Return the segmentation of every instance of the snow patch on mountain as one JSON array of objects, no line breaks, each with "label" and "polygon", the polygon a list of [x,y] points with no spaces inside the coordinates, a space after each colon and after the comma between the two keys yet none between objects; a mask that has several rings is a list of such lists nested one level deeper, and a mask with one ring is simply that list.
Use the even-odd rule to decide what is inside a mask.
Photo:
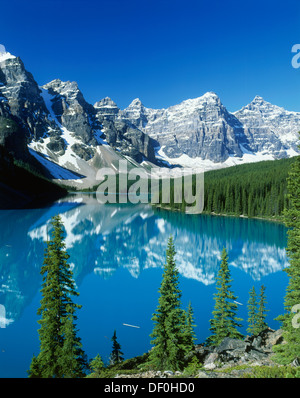
[{"label": "snow patch on mountain", "polygon": [[209,91],[200,97],[186,100],[178,104],[165,109],[154,109],[146,108],[138,98],[132,101],[130,105],[121,112],[118,117],[122,117],[129,120],[141,129],[157,142],[155,149],[157,158],[168,163],[180,165],[184,167],[202,167],[206,169],[211,169],[264,160],[271,160],[299,155],[298,143],[299,139],[298,134],[300,130],[300,113],[286,111],[285,109],[267,102],[261,96],[256,96],[252,102],[237,112],[231,113],[225,108],[217,94]]},{"label": "snow patch on mountain", "polygon": [[[88,145],[83,143],[79,136],[76,136],[74,132],[70,131],[60,123],[53,110],[53,104],[55,100],[55,95],[50,94],[48,90],[44,88],[41,88],[41,93],[49,114],[49,119],[54,122],[60,131],[59,137],[64,143],[63,153],[57,154],[50,150],[48,146],[52,139],[53,139],[51,135],[52,131],[50,127],[42,139],[43,140],[31,141],[28,145],[31,151],[31,154],[43,164],[55,179],[71,180],[69,182],[82,184],[85,178],[88,185],[89,181],[86,177],[94,177],[95,172],[92,166],[77,155],[72,148],[74,144],[80,147],[89,147]],[[103,137],[103,133],[100,129],[94,131],[94,136],[97,145],[93,147],[95,154],[99,153],[97,146],[108,145]]]},{"label": "snow patch on mountain", "polygon": [[[177,158],[171,158],[167,156],[164,152],[164,146],[158,152],[158,154],[162,160],[164,160],[171,165],[179,165],[185,168],[192,168],[192,169],[204,172],[206,171],[228,167],[235,166],[241,164],[249,163],[253,163],[261,161],[274,160],[274,156],[270,154],[262,152],[260,153],[252,153],[244,148],[242,146],[243,156],[239,157],[230,156],[226,161],[222,162],[214,162],[208,159],[203,159],[199,157],[193,158],[185,154],[182,155]],[[291,150],[291,155],[296,157],[297,153]]]},{"label": "snow patch on mountain", "polygon": [[0,62],[3,62],[9,59],[17,58],[15,56],[6,51],[6,50],[4,45],[0,44]]},{"label": "snow patch on mountain", "polygon": [[34,150],[30,148],[29,147],[29,151],[32,156],[33,156],[49,171],[51,175],[54,179],[69,180],[78,180],[79,183],[84,176],[81,176],[72,172],[72,171],[62,167],[55,163],[49,160]]}]

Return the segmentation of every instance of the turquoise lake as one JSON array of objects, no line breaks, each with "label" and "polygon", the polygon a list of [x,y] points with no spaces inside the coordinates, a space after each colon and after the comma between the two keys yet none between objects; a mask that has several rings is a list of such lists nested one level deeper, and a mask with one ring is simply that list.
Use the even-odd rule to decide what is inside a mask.
[{"label": "turquoise lake", "polygon": [[[286,228],[280,224],[252,219],[201,215],[188,215],[153,209],[150,205],[100,205],[92,195],[76,195],[42,209],[0,211],[0,302],[1,306],[0,329],[0,377],[26,377],[33,354],[38,354],[39,348],[37,313],[41,298],[40,291],[42,279],[40,273],[51,217],[60,213],[66,232],[66,245],[77,288],[81,295],[75,301],[83,307],[77,311],[79,334],[89,360],[99,353],[104,361],[108,361],[112,346],[111,338],[115,330],[125,358],[143,354],[151,348],[149,335],[154,327],[151,318],[158,304],[158,291],[162,276],[168,237],[173,234],[176,251],[176,262],[180,275],[180,288],[182,292],[182,305],[185,309],[190,301],[194,310],[196,327],[197,343],[202,343],[209,334],[209,321],[214,304],[215,280],[220,263],[220,255],[224,246],[228,250],[233,292],[238,296],[238,314],[243,320],[242,333],[246,334],[247,322],[247,304],[250,288],[254,285],[258,292],[263,283],[266,287],[267,305],[268,311],[267,322],[271,328],[279,328],[280,324],[273,319],[283,312],[283,300],[288,279],[284,269],[288,264],[285,248],[287,243]],[[123,324],[138,326],[134,328]]]}]

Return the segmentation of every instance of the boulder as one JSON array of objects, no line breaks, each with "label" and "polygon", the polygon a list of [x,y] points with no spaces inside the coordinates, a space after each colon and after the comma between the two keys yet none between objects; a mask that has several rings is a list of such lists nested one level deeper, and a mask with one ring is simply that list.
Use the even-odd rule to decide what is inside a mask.
[{"label": "boulder", "polygon": [[228,337],[221,342],[219,346],[215,348],[215,352],[220,353],[230,350],[234,351],[235,350],[239,350],[243,352],[245,352],[247,347],[248,347],[248,344],[242,340],[230,338]]},{"label": "boulder", "polygon": [[215,369],[217,367],[216,362],[219,358],[219,357],[218,353],[214,352],[213,352],[208,355],[208,356],[205,360],[203,365],[204,369],[211,370]]},{"label": "boulder", "polygon": [[283,342],[283,332],[281,329],[277,330],[276,331],[270,328],[266,328],[266,329],[259,333],[258,335],[254,336],[247,336],[244,341],[250,345],[255,349],[260,351],[267,352],[272,352],[272,347],[277,344],[279,344]]},{"label": "boulder", "polygon": [[195,355],[200,363],[204,363],[206,358],[208,357],[211,352],[212,354],[213,349],[210,347],[209,347],[199,344],[200,345],[196,345],[195,348],[194,352],[191,353],[194,355]]}]

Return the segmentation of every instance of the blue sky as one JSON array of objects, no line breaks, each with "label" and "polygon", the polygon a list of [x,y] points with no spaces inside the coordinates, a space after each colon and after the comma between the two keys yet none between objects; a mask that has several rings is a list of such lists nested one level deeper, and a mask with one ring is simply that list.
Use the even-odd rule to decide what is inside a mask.
[{"label": "blue sky", "polygon": [[292,67],[292,46],[300,42],[300,0],[271,1],[267,0],[238,1],[166,0],[42,0],[12,0],[1,3],[0,42],[12,53],[21,57],[27,69],[32,72],[38,84],[44,84],[56,78],[77,81],[87,101],[93,103],[108,95],[123,109],[135,98],[139,97],[145,106],[155,108],[168,107],[189,98],[195,98],[210,90],[219,95],[223,104],[231,111],[235,111],[250,102],[257,94],[272,102],[289,110],[300,111],[300,70]]}]

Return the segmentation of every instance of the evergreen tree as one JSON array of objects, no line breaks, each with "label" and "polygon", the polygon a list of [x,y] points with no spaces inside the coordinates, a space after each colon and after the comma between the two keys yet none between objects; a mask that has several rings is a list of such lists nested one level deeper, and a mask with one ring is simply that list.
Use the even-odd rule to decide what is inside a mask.
[{"label": "evergreen tree", "polygon": [[266,308],[265,286],[262,284],[260,291],[259,297],[257,297],[254,286],[252,288],[250,291],[250,297],[248,303],[248,327],[247,332],[251,335],[256,335],[265,330],[268,326],[266,322],[266,314],[268,310]]},{"label": "evergreen tree", "polygon": [[266,314],[268,310],[266,308],[266,304],[265,289],[266,289],[264,285],[262,285],[260,291],[258,305],[257,315],[256,334],[257,334],[266,329],[268,326],[266,322]]},{"label": "evergreen tree", "polygon": [[98,353],[97,356],[90,362],[89,366],[93,373],[95,373],[96,376],[100,376],[101,373],[104,368],[104,364],[102,359],[100,355]]},{"label": "evergreen tree", "polygon": [[213,198],[213,202],[212,209],[214,213],[219,213],[220,211],[219,204],[219,200],[218,193],[217,189],[215,189]]},{"label": "evergreen tree", "polygon": [[254,285],[249,293],[248,310],[248,325],[247,332],[251,335],[256,335],[257,319],[257,305],[258,307],[257,298],[257,297]]},{"label": "evergreen tree", "polygon": [[242,325],[239,322],[243,320],[236,317],[237,307],[235,301],[237,298],[231,290],[231,282],[232,282],[228,265],[228,256],[225,248],[224,247],[221,257],[221,265],[216,280],[216,286],[217,292],[214,296],[215,301],[215,305],[213,313],[214,318],[210,320],[212,335],[207,340],[207,344],[215,346],[219,345],[225,337],[238,338],[243,338],[242,334],[236,329]]},{"label": "evergreen tree", "polygon": [[73,309],[68,306],[66,310],[70,313],[63,319],[62,329],[64,337],[64,342],[62,348],[62,353],[58,361],[61,368],[63,372],[63,377],[67,378],[84,377],[87,369],[88,368],[87,363],[86,355],[82,349],[82,345],[80,340],[77,336],[77,331],[75,326],[74,321]]},{"label": "evergreen tree", "polygon": [[300,357],[300,329],[293,321],[295,308],[300,305],[300,155],[294,159],[288,178],[288,193],[289,209],[284,212],[286,226],[289,228],[288,233],[288,239],[287,252],[289,259],[289,266],[284,270],[288,273],[289,280],[284,301],[285,313],[277,318],[282,322],[283,336],[287,344],[283,344],[273,347],[276,352],[275,359],[282,364],[289,364],[295,359]]},{"label": "evergreen tree", "polygon": [[189,303],[188,308],[186,314],[186,349],[190,351],[194,349],[194,345],[195,343],[196,337],[194,329],[196,326],[194,322],[194,312],[190,302]]},{"label": "evergreen tree", "polygon": [[30,369],[27,371],[29,379],[30,378],[41,378],[42,376],[37,357],[34,355],[33,355],[30,366]]},{"label": "evergreen tree", "polygon": [[[253,217],[261,216],[265,217],[281,217],[283,212],[284,204],[288,205],[286,200],[287,178],[289,167],[293,160],[292,158],[271,161],[267,161],[248,164],[222,169],[209,171],[205,173],[204,208],[205,212],[220,214],[227,213],[227,214],[246,215]],[[171,203],[169,207],[179,209],[178,205]],[[171,198],[173,188],[171,186]]]},{"label": "evergreen tree", "polygon": [[184,357],[188,350],[185,344],[186,340],[185,317],[184,312],[181,308],[181,292],[179,288],[179,275],[175,261],[175,249],[172,236],[168,239],[168,245],[166,253],[166,262],[164,269],[163,277],[159,291],[160,294],[158,307],[152,318],[154,325],[153,331],[151,335],[152,339],[151,342],[154,346],[150,352],[149,357],[149,364],[154,368],[161,370],[170,370],[174,371],[182,369]]},{"label": "evergreen tree", "polygon": [[239,193],[238,194],[238,195],[235,202],[235,213],[236,215],[240,215],[241,213],[241,197]]},{"label": "evergreen tree", "polygon": [[110,356],[110,364],[113,365],[114,365],[123,361],[124,360],[123,355],[123,354],[121,351],[121,345],[118,343],[117,338],[116,331],[115,329],[112,339],[113,344],[112,348],[112,352]]},{"label": "evergreen tree", "polygon": [[48,241],[41,273],[43,276],[43,282],[41,291],[42,295],[41,305],[37,314],[42,316],[38,322],[41,326],[39,330],[40,344],[40,352],[37,358],[34,357],[30,369],[30,377],[41,377],[45,378],[62,377],[82,377],[86,364],[80,341],[76,334],[77,332],[75,324],[76,318],[75,311],[82,307],[72,302],[72,296],[78,296],[79,294],[75,289],[75,284],[73,280],[73,274],[67,262],[69,256],[65,250],[63,225],[59,216],[54,216],[51,222],[53,228],[52,235],[52,239]]}]

